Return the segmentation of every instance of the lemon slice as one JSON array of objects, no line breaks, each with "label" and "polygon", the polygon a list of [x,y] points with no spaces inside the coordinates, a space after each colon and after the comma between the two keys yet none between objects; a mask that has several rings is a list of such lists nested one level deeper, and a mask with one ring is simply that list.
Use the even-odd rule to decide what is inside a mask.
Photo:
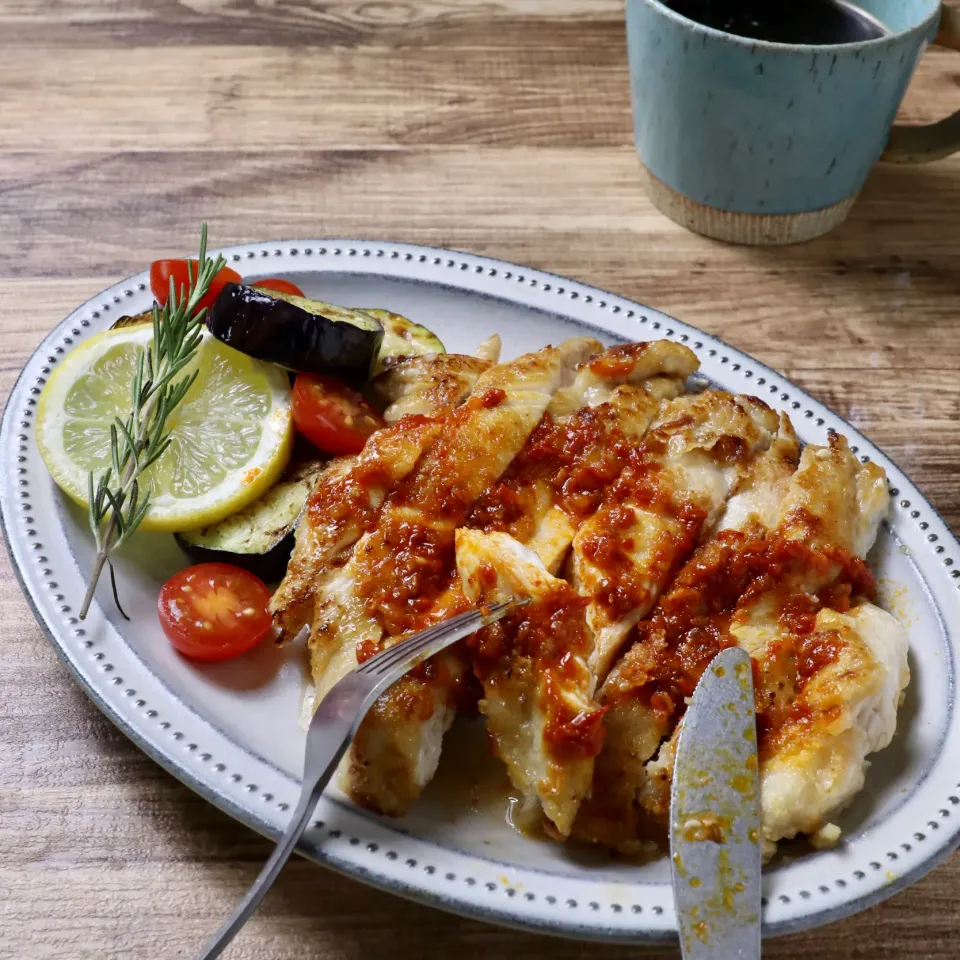
[{"label": "lemon slice", "polygon": [[[164,455],[143,474],[139,489],[151,491],[151,503],[142,523],[142,530],[179,531],[213,524],[257,499],[278,479],[289,459],[293,440],[290,386],[285,370],[250,358],[206,335],[186,372],[198,371],[197,380],[168,420],[172,442]],[[130,411],[132,384],[139,352],[152,341],[152,324],[101,332],[69,353],[51,377],[40,397],[37,414],[37,436],[41,456],[57,484],[77,503],[87,506],[89,470],[99,473],[110,465],[110,426],[117,417],[125,421]]]}]

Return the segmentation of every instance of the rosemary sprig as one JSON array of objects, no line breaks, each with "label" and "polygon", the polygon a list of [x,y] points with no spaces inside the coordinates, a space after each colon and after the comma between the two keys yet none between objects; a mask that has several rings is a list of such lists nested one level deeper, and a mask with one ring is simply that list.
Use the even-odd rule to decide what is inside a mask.
[{"label": "rosemary sprig", "polygon": [[153,305],[153,339],[147,347],[139,349],[131,392],[130,410],[126,420],[116,418],[110,429],[110,464],[97,476],[92,470],[88,476],[88,518],[97,549],[94,568],[79,614],[80,619],[84,619],[90,607],[96,586],[105,565],[109,565],[114,598],[122,615],[126,617],[118,598],[111,556],[133,533],[141,523],[150,503],[150,491],[140,491],[142,474],[165,453],[170,443],[169,417],[184,397],[196,378],[197,371],[176,379],[195,355],[202,338],[201,327],[206,308],[198,310],[199,301],[208,293],[212,280],[225,265],[222,255],[214,259],[207,258],[207,226],[203,224],[196,277],[188,260],[188,286],[177,291],[172,276],[166,306]]}]

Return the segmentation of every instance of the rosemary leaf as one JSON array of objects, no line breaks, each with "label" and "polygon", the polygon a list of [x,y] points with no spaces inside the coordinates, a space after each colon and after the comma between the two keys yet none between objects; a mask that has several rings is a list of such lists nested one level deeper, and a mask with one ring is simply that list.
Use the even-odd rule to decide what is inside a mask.
[{"label": "rosemary leaf", "polygon": [[88,519],[97,547],[94,569],[79,614],[81,619],[86,618],[96,585],[105,565],[109,566],[114,599],[120,612],[127,617],[120,606],[111,554],[132,535],[144,519],[151,499],[149,490],[141,496],[140,483],[143,473],[168,450],[170,442],[169,417],[196,380],[196,371],[177,379],[194,357],[202,340],[201,323],[205,311],[199,310],[199,303],[207,294],[213,279],[226,263],[221,256],[211,260],[207,255],[207,231],[205,223],[201,230],[199,261],[196,268],[188,261],[188,284],[178,292],[171,276],[167,303],[162,308],[155,302],[152,311],[153,341],[139,350],[131,390],[130,410],[126,419],[117,418],[110,428],[110,463],[98,476],[92,470],[88,476]]}]

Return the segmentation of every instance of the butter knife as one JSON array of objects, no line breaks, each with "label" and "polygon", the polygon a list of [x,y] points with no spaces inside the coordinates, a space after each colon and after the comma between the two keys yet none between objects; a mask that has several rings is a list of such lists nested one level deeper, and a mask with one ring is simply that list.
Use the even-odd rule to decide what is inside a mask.
[{"label": "butter knife", "polygon": [[742,650],[733,646],[717,655],[703,674],[684,717],[675,757],[670,814],[670,845],[673,885],[683,960],[758,960],[761,953],[761,887],[760,802],[754,697],[750,657]]}]

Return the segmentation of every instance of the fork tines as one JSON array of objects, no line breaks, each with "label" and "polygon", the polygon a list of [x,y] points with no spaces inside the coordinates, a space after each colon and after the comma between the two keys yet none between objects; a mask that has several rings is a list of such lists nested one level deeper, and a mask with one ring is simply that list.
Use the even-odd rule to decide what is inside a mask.
[{"label": "fork tines", "polygon": [[519,605],[517,601],[509,599],[458,615],[411,636],[375,655],[359,667],[357,672],[375,675],[381,675],[402,662],[416,656],[434,644],[438,644],[442,647],[444,641],[451,633],[463,630],[475,624],[475,629],[479,629],[492,623],[501,618],[512,606]]}]

